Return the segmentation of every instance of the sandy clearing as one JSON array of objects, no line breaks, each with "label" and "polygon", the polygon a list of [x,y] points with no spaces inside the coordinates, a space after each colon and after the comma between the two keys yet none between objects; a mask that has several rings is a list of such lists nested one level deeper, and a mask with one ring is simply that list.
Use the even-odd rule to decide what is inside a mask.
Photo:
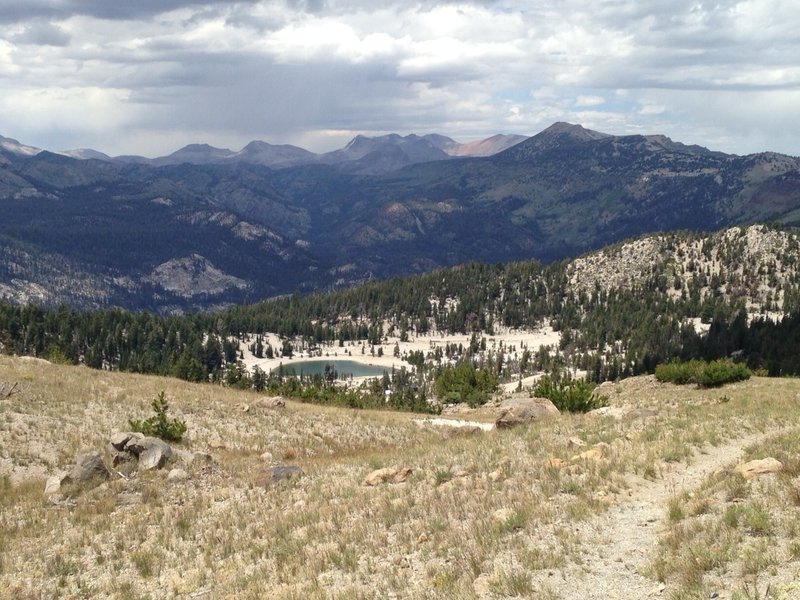
[{"label": "sandy clearing", "polygon": [[[358,363],[390,369],[411,368],[409,364],[394,354],[396,347],[400,356],[420,351],[426,354],[438,347],[444,348],[447,344],[469,346],[471,335],[441,335],[435,332],[412,337],[407,341],[400,341],[400,337],[390,336],[372,350],[365,341],[347,342],[341,348],[337,343],[321,346],[314,352],[304,351],[296,351],[292,357],[258,358],[251,353],[248,346],[252,342],[242,342],[240,346],[245,366],[251,370],[256,366],[268,373],[282,364],[294,364],[328,358],[334,360],[351,360]],[[502,346],[508,360],[517,360],[521,355],[522,349],[527,348],[533,353],[543,346],[556,347],[560,340],[560,333],[555,331],[549,326],[543,326],[531,330],[499,330],[497,334],[485,336],[487,350],[497,350]],[[276,333],[264,334],[264,344],[268,343],[278,351],[284,343]],[[379,357],[379,347],[383,355]]]}]

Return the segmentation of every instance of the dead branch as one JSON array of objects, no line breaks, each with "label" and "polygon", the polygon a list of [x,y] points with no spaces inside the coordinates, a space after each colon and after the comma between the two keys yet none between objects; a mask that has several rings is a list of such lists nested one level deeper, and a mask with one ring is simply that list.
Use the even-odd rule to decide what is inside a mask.
[{"label": "dead branch", "polygon": [[18,382],[0,382],[0,398],[7,398],[14,394],[19,392],[18,386]]}]

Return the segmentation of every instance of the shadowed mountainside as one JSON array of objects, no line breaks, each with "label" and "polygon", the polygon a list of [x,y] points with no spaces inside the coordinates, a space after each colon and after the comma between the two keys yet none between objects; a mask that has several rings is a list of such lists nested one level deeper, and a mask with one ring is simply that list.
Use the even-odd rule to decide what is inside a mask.
[{"label": "shadowed mountainside", "polygon": [[[495,262],[535,258],[547,262],[586,252],[646,232],[682,229],[715,230],[736,224],[771,221],[795,225],[800,215],[800,159],[769,153],[740,157],[676,143],[663,136],[613,136],[559,122],[539,134],[490,157],[428,160],[445,153],[443,136],[384,136],[394,141],[387,146],[368,138],[356,139],[343,151],[352,154],[348,169],[332,164],[313,164],[277,169],[244,162],[154,166],[72,158],[46,152],[31,154],[27,146],[4,138],[0,168],[0,200],[5,208],[0,237],[4,250],[0,272],[5,296],[15,299],[94,306],[118,305],[162,311],[201,309],[293,292],[346,286],[376,278],[421,272],[471,261]],[[421,140],[427,144],[403,155],[426,161],[381,174],[375,148],[389,165],[395,151]],[[245,150],[256,154],[272,149],[250,144]],[[176,275],[182,283],[175,285],[164,274]],[[283,148],[286,161],[298,153]]]}]

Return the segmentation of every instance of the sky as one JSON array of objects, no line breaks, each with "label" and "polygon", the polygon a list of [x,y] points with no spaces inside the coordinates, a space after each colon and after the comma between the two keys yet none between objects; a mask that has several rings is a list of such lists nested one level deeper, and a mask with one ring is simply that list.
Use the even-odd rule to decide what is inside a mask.
[{"label": "sky", "polygon": [[339,148],[356,135],[440,133],[464,142],[500,133],[533,135],[559,120],[614,134],[666,134],[674,140],[738,154],[770,150],[800,156],[800,13],[795,0],[762,0],[703,2],[683,0],[480,0],[462,2],[353,0],[0,0],[0,135],[49,150],[92,148],[111,154],[165,155],[191,142],[238,150],[251,140],[295,144],[317,152]]}]

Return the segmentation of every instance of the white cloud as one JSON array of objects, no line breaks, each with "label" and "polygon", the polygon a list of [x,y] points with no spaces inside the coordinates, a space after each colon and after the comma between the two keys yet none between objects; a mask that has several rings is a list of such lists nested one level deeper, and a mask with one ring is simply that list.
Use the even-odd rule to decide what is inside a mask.
[{"label": "white cloud", "polygon": [[580,107],[597,106],[605,103],[605,99],[601,96],[593,95],[578,95],[575,100],[575,106]]},{"label": "white cloud", "polygon": [[800,124],[796,118],[800,17],[794,2],[783,0],[724,0],[711,4],[685,0],[546,1],[538,0],[371,2],[364,0],[262,0],[258,1],[156,0],[122,3],[99,0],[0,0],[0,77],[3,81],[0,133],[51,148],[50,139],[80,147],[97,141],[98,149],[113,153],[164,154],[191,140],[234,147],[254,138],[311,145],[320,150],[355,133],[438,131],[456,137],[477,137],[502,131],[532,134],[556,120],[576,121],[614,133],[638,132],[665,133],[677,139],[741,153],[768,148],[800,155]]}]

